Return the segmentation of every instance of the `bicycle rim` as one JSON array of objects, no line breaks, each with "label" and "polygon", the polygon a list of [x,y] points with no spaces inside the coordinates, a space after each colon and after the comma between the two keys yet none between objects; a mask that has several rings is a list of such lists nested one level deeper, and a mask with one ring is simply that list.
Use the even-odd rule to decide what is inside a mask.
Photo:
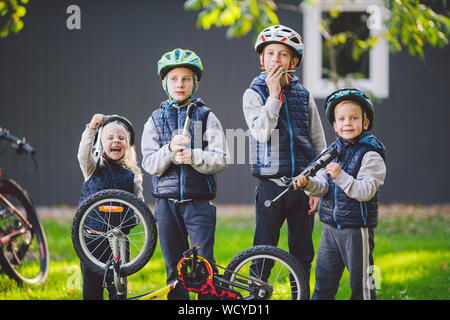
[{"label": "bicycle rim", "polygon": [[[0,251],[0,263],[4,272],[17,281],[33,284],[38,284],[44,282],[48,276],[49,262],[48,249],[45,234],[36,213],[31,201],[18,184],[10,180],[0,182],[0,191],[15,208],[30,222],[32,227],[22,234],[14,238],[3,247]],[[8,205],[0,201],[0,210],[2,213],[0,220],[0,235],[10,234],[24,227],[24,223],[14,212]]]},{"label": "bicycle rim", "polygon": [[[113,230],[120,230],[120,234],[123,240],[126,244],[123,249],[127,252],[122,251],[120,262],[121,273],[128,275],[135,272],[130,270],[137,263],[143,259],[143,255],[149,250],[149,226],[141,211],[128,201],[112,197],[99,200],[95,202],[85,210],[80,220],[77,237],[83,254],[89,261],[97,267],[97,272],[103,272],[107,264],[113,257],[110,245],[110,235]],[[93,219],[96,223],[101,225],[102,231],[94,230],[90,225]],[[99,211],[100,206],[108,209],[106,211]],[[115,208],[122,208],[120,214]]]}]

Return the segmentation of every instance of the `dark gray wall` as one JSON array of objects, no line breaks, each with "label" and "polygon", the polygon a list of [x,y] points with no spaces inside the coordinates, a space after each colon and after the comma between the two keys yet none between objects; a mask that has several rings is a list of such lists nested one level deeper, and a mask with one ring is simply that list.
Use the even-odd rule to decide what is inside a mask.
[{"label": "dark gray wall", "polygon": [[[85,125],[96,112],[125,115],[132,121],[138,134],[137,149],[140,157],[140,138],[144,123],[152,112],[165,97],[156,70],[156,63],[162,54],[177,47],[194,49],[202,58],[205,69],[198,95],[215,111],[224,128],[235,129],[240,128],[247,129],[242,112],[241,99],[252,78],[259,73],[258,60],[253,49],[252,35],[240,39],[226,40],[225,29],[200,30],[195,27],[197,12],[183,12],[182,1],[125,0],[89,1],[38,0],[29,2],[24,29],[18,34],[0,40],[0,126],[6,127],[19,136],[25,136],[37,150],[40,169],[37,174],[16,177],[29,190],[37,205],[77,204],[82,178],[76,156],[79,139]],[[448,61],[449,50],[426,50],[427,59],[411,58],[405,53],[390,56],[390,97],[376,104],[376,121],[374,133],[386,144],[388,152],[387,164],[388,174],[381,196],[382,202],[403,202],[448,203],[450,199],[447,189],[449,154]],[[255,179],[251,177],[248,165],[233,165],[218,176],[219,190],[217,203],[253,203]],[[66,28],[66,9],[71,3],[81,6],[82,30],[71,31]],[[18,160],[12,153],[3,153],[0,167],[32,169],[25,158]],[[281,22],[302,32],[302,17],[297,14],[280,10]],[[153,202],[150,192],[150,176],[145,173],[145,195],[148,202]],[[333,140],[334,136],[328,123],[324,121],[328,143]],[[321,117],[325,119],[322,108],[323,100],[317,99]]]}]

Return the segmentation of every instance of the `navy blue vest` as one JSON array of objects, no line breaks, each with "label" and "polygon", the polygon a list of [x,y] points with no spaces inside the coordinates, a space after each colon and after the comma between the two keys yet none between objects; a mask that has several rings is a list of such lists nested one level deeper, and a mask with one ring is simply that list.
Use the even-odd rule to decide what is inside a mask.
[{"label": "navy blue vest", "polygon": [[[188,199],[214,199],[216,192],[215,176],[201,173],[197,171],[190,165],[176,165],[172,163],[160,177],[156,176],[152,176],[152,193],[154,197],[160,197],[177,199],[181,200]],[[159,138],[160,147],[170,143],[174,134],[179,130],[180,135],[185,123],[187,107],[177,108],[173,106],[168,107],[169,101],[164,101],[159,109],[153,112],[152,116]],[[208,146],[207,141],[203,141],[203,136],[206,130],[206,124],[210,109],[206,107],[203,101],[199,98],[194,98],[191,103],[195,104],[195,107],[190,124],[189,131],[191,138],[191,149],[200,148],[203,150]]]},{"label": "navy blue vest", "polygon": [[[343,228],[376,227],[378,218],[378,193],[370,200],[366,202],[362,202],[348,197],[341,188],[335,185],[331,176],[328,176],[329,188],[327,193],[321,200],[319,207],[319,215],[321,221],[339,229]],[[375,151],[379,153],[384,160],[385,154],[385,148],[381,142],[374,136],[370,134],[366,134],[355,143],[349,143],[339,138],[329,146],[336,147],[339,154],[337,161],[344,171],[356,178],[360,169],[362,160],[365,154],[369,151]]]},{"label": "navy blue vest", "polygon": [[[279,178],[283,176],[291,177],[298,176],[315,157],[310,133],[308,104],[309,100],[309,91],[301,85],[297,76],[293,75],[291,82],[286,86],[282,88],[282,97],[284,101],[279,113],[278,123],[275,129],[279,132],[278,145],[274,145],[275,143],[272,138],[266,143],[261,143],[252,138],[253,146],[252,150],[253,158],[251,166],[252,174],[257,177],[268,178]],[[259,94],[265,104],[269,95],[269,91],[265,81],[266,75],[260,75],[254,79],[250,87]],[[273,152],[278,152],[278,156],[274,157]],[[277,157],[279,161],[274,161]]]},{"label": "navy blue vest", "polygon": [[[100,166],[98,163],[94,172],[87,181],[84,182],[81,189],[81,194],[79,202],[79,205],[91,195],[97,192],[108,189],[120,189],[134,194],[134,173],[130,170],[124,168],[123,166],[107,160],[105,166]],[[107,218],[103,217],[104,214],[98,210],[94,210],[87,216],[86,225],[98,231],[105,231],[106,225],[100,221],[109,221],[111,225],[119,225],[119,222],[125,218],[116,213]],[[127,219],[128,230],[134,222],[134,212],[129,210],[124,210],[123,214],[127,214],[126,221]],[[125,232],[127,230],[121,230]]]}]

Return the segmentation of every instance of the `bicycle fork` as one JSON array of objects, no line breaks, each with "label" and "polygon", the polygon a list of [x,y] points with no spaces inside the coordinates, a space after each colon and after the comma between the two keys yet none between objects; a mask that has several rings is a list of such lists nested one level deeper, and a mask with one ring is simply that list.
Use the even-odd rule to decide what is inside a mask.
[{"label": "bicycle fork", "polygon": [[119,229],[113,229],[108,236],[109,241],[112,252],[112,261],[114,277],[114,284],[117,291],[117,300],[125,300],[127,297],[127,277],[122,277],[120,274],[120,267],[121,263],[126,263],[127,251],[127,245],[126,247],[127,238]]}]

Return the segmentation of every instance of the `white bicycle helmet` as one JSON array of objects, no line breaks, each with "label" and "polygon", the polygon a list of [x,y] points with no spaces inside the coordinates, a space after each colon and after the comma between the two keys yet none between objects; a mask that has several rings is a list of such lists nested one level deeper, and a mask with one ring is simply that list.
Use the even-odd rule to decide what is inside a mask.
[{"label": "white bicycle helmet", "polygon": [[303,41],[300,35],[292,29],[288,27],[281,25],[274,25],[266,28],[260,32],[256,41],[255,45],[255,49],[259,55],[261,54],[265,46],[271,43],[281,43],[286,45],[292,49],[296,54],[299,59],[297,66],[301,63],[303,56],[304,46]]}]

